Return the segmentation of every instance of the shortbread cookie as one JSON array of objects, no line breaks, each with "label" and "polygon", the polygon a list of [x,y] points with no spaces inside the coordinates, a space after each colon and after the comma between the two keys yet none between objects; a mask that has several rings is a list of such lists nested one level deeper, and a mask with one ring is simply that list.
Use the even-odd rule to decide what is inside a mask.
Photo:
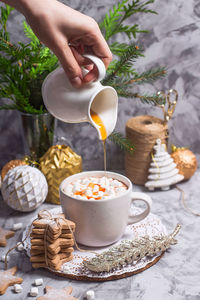
[{"label": "shortbread cookie", "polygon": [[[72,247],[74,244],[74,240],[69,240],[71,241],[66,244],[61,246],[57,246],[57,247],[50,245],[52,244],[47,245],[47,251],[51,253],[52,254],[56,254],[60,252],[66,252],[65,249],[69,247]],[[43,250],[44,252],[44,245],[31,245],[31,249],[34,250],[41,250],[39,251]]]},{"label": "shortbread cookie", "polygon": [[32,267],[35,268],[45,268],[49,267],[56,270],[60,270],[60,269],[62,265],[63,264],[67,262],[72,260],[73,259],[73,255],[72,254],[66,258],[63,259],[58,262],[56,266],[49,261],[48,262],[48,267],[45,262],[41,262],[37,263],[36,261],[36,263],[32,263]]},{"label": "shortbread cookie", "polygon": [[[70,232],[68,233],[61,233],[61,234],[57,236],[49,234],[49,233],[48,231],[47,237],[46,237],[48,241],[53,243],[58,237],[68,239],[72,239],[73,237],[73,236]],[[32,232],[30,235],[31,238],[34,239],[44,239],[44,233],[43,235],[39,234],[36,234]]]},{"label": "shortbread cookie", "polygon": [[[38,219],[33,222],[33,226],[36,228],[45,229],[47,225],[48,227],[49,225],[49,229],[52,234],[57,234],[60,232],[61,234],[61,230],[65,229],[69,229],[69,225],[72,230],[76,229],[75,228],[75,223],[69,220],[67,220],[64,218],[64,214],[58,214],[53,216],[55,219],[49,219],[47,214],[47,218],[44,218]],[[57,219],[55,222],[56,217]]]},{"label": "shortbread cookie", "polygon": [[19,277],[16,277],[14,276],[17,271],[17,267],[16,266],[12,268],[5,271],[1,270],[0,273],[0,295],[3,295],[6,291],[8,287],[13,285],[15,284],[19,284],[23,282],[23,279]]},{"label": "shortbread cookie", "polygon": [[13,231],[6,230],[0,227],[0,246],[6,247],[5,246],[7,245],[7,241],[6,240],[14,236],[15,234],[15,232]]},{"label": "shortbread cookie", "polygon": [[45,239],[31,239],[31,245],[40,245],[44,246],[46,243],[47,245],[48,250],[49,248],[54,249],[58,247],[59,246],[72,246],[72,244],[74,240],[72,239],[68,239],[58,238],[58,239],[53,242],[53,243],[46,241],[43,240]]},{"label": "shortbread cookie", "polygon": [[78,300],[78,299],[71,296],[72,291],[72,287],[71,286],[61,289],[56,289],[50,286],[47,286],[45,287],[46,293],[44,296],[41,296],[35,300],[65,300]]},{"label": "shortbread cookie", "polygon": [[[31,256],[41,255],[42,253],[44,256],[45,251],[44,247],[42,250],[35,250],[31,249],[30,252]],[[62,248],[62,252],[61,252],[58,254],[63,253],[71,253],[75,250],[74,249],[73,247],[69,247],[65,248]],[[54,259],[57,254],[53,254],[49,252],[47,252],[47,256],[51,259]]]},{"label": "shortbread cookie", "polygon": [[[56,264],[61,260],[70,256],[72,254],[70,253],[60,253],[56,255],[54,255],[52,259],[48,257],[47,258],[48,262],[53,263],[51,264]],[[31,262],[45,262],[46,260],[45,256],[44,254],[40,254],[40,255],[31,256],[30,259]]]}]

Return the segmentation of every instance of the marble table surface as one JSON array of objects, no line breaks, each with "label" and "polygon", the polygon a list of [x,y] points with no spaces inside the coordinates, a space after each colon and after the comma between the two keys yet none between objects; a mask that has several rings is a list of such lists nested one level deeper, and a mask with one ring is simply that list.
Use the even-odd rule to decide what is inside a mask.
[{"label": "marble table surface", "polygon": [[[118,280],[105,282],[95,282],[77,281],[59,277],[42,269],[32,269],[31,264],[25,252],[19,252],[15,251],[11,252],[9,266],[17,265],[19,270],[17,275],[23,277],[23,291],[20,295],[13,292],[13,287],[9,287],[7,291],[0,299],[14,300],[35,299],[28,294],[31,288],[35,279],[42,277],[44,281],[44,286],[39,287],[39,295],[43,295],[45,285],[49,285],[57,288],[61,288],[70,285],[73,287],[73,296],[80,300],[85,298],[86,291],[90,289],[95,290],[95,300],[131,300],[135,299],[140,300],[200,300],[200,217],[192,215],[184,208],[180,198],[180,192],[175,188],[168,191],[159,191],[147,193],[152,197],[153,203],[152,212],[160,217],[168,232],[172,232],[178,222],[182,227],[178,237],[178,244],[174,246],[165,253],[158,263],[143,272],[133,276]],[[24,229],[30,223],[30,219],[34,217],[39,210],[45,208],[53,208],[55,205],[44,204],[35,211],[30,213],[20,213],[12,210],[5,204],[0,195],[0,226],[8,229],[12,228],[13,223],[23,222]],[[200,202],[199,198],[200,190],[200,171],[197,171],[193,177],[188,181],[177,185],[184,191],[185,201],[189,207],[195,211],[200,213]],[[8,240],[8,247],[0,247],[0,257],[21,238],[23,229],[16,232],[15,236]],[[145,191],[143,188],[135,186],[134,191]],[[3,262],[0,262],[0,269],[4,268]]]}]

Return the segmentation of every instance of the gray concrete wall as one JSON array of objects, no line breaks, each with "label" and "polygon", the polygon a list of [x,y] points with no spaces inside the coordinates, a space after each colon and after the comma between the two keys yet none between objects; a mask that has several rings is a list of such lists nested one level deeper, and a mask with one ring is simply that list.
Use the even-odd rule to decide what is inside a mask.
[{"label": "gray concrete wall", "polygon": [[[158,13],[158,15],[145,14],[132,18],[131,23],[139,22],[142,28],[150,30],[149,34],[140,34],[139,39],[137,41],[145,50],[145,57],[138,60],[136,66],[140,72],[151,67],[159,65],[167,67],[168,71],[168,76],[164,79],[158,81],[153,84],[140,87],[141,92],[155,92],[159,90],[166,91],[171,88],[177,89],[179,93],[179,100],[173,117],[169,124],[170,130],[170,141],[179,146],[188,146],[200,158],[200,132],[199,128],[200,110],[199,100],[200,86],[200,2],[196,0],[185,1],[181,0],[173,1],[174,0],[160,1],[157,0],[152,6]],[[88,124],[79,124],[75,125],[58,122],[57,134],[61,136],[65,136],[72,144],[75,151],[82,155],[85,169],[103,169],[103,148],[97,137],[95,130]],[[19,112],[11,111],[0,111],[0,161],[2,162],[20,155],[24,150]],[[142,104],[138,99],[119,99],[119,111],[116,129],[124,134],[126,121],[133,116],[147,114],[162,117],[161,110],[150,105]],[[104,0],[87,0],[83,1],[77,0],[63,2],[76,9],[93,17],[99,22],[112,5],[118,2],[113,0],[108,1]],[[108,152],[108,169],[123,169],[124,163],[124,153],[112,143],[108,142],[107,150]],[[22,25],[23,16],[14,10],[11,16],[8,27],[12,34],[13,41],[23,40]],[[118,37],[118,41],[125,38]]]}]

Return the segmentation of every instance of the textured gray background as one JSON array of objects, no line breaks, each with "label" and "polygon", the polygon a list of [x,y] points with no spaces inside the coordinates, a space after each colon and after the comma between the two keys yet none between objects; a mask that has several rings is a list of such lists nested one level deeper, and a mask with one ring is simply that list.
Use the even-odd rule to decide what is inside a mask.
[{"label": "textured gray background", "polygon": [[[149,34],[140,34],[138,44],[143,46],[145,50],[145,57],[137,61],[136,66],[140,72],[150,67],[158,65],[166,66],[168,70],[168,76],[164,79],[158,81],[152,85],[147,85],[140,88],[144,92],[155,92],[161,89],[165,91],[171,88],[177,89],[179,93],[179,101],[173,118],[170,122],[170,141],[179,146],[188,146],[200,158],[200,132],[199,127],[200,111],[199,100],[200,86],[199,82],[200,68],[199,56],[200,42],[200,4],[199,0],[193,0],[187,1],[179,0],[175,1],[171,0],[157,1],[152,6],[158,13],[158,15],[138,15],[138,18],[135,17],[129,21],[133,23],[138,22],[142,28],[151,30]],[[62,124],[59,122],[57,134],[61,136],[65,136],[72,144],[75,151],[82,155],[84,164],[84,169],[103,169],[103,148],[98,140],[96,131],[88,124]],[[20,120],[18,112],[12,111],[0,112],[0,158],[1,164],[8,159],[14,158],[22,154],[24,150]],[[126,121],[133,116],[144,114],[150,114],[155,116],[162,117],[161,110],[150,105],[145,105],[136,99],[120,99],[118,118],[116,129],[124,134]],[[113,0],[108,1],[104,0],[87,0],[83,1],[77,0],[64,1],[74,8],[93,17],[98,21],[100,21],[111,5],[118,2]],[[124,163],[124,153],[110,141],[107,146],[108,150],[108,169],[123,169]],[[12,38],[14,41],[23,40],[22,26],[21,23],[23,18],[18,12],[14,11],[11,16],[8,28],[12,33]]]}]

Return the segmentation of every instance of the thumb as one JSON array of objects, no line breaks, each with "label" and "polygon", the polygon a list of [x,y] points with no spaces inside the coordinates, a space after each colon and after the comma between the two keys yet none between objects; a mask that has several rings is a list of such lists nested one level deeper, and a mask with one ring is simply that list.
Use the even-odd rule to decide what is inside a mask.
[{"label": "thumb", "polygon": [[67,44],[66,46],[59,49],[59,51],[55,51],[58,58],[68,78],[72,85],[76,87],[80,87],[82,84],[82,80],[83,76],[82,75],[82,71],[80,66],[76,60],[69,46]]}]

